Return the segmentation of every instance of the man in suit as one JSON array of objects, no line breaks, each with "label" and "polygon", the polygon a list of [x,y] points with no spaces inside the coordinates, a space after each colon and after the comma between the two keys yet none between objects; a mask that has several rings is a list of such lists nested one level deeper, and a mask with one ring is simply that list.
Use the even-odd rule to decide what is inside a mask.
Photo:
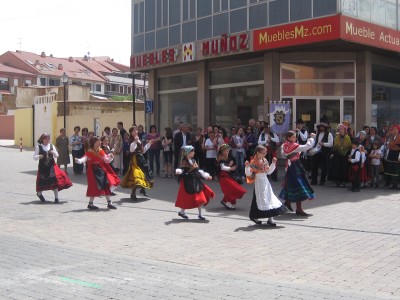
[{"label": "man in suit", "polygon": [[191,136],[189,132],[188,131],[189,128],[187,124],[182,124],[181,129],[178,133],[175,134],[173,144],[174,142],[174,169],[178,168],[179,162],[179,156],[181,148],[187,145],[191,145]]}]

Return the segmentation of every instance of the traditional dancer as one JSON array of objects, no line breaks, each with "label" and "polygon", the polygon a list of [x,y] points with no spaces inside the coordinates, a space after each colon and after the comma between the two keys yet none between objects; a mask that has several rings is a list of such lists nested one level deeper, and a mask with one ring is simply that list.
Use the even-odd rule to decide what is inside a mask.
[{"label": "traditional dancer", "polygon": [[300,145],[296,143],[296,133],[290,130],[286,135],[286,140],[282,147],[282,153],[287,159],[286,171],[284,184],[279,196],[281,199],[285,200],[285,205],[290,211],[294,211],[291,206],[292,201],[296,203],[296,214],[302,216],[309,216],[309,214],[305,213],[302,208],[302,201],[309,199],[309,200],[314,199],[314,192],[307,178],[306,173],[299,159],[301,152],[306,152],[313,146],[315,134],[313,132],[305,145]]},{"label": "traditional dancer", "polygon": [[41,202],[46,202],[42,192],[46,190],[53,190],[55,198],[55,203],[59,203],[58,192],[64,189],[67,189],[73,185],[64,171],[63,173],[55,162],[54,158],[58,158],[59,155],[56,149],[50,142],[50,135],[45,133],[40,136],[37,142],[40,144],[36,146],[35,151],[33,156],[34,160],[39,160],[36,184],[36,189],[37,195]]},{"label": "traditional dancer", "polygon": [[218,151],[217,162],[217,172],[221,189],[224,195],[224,197],[221,203],[226,209],[235,210],[236,200],[241,199],[247,191],[233,178],[236,167],[234,160],[229,160],[229,154],[230,148],[228,144],[223,144]]},{"label": "traditional dancer", "polygon": [[99,208],[93,204],[93,202],[95,197],[105,196],[108,204],[107,207],[110,209],[117,209],[112,203],[110,196],[115,188],[120,184],[120,180],[111,167],[110,163],[113,159],[113,154],[111,153],[107,155],[101,147],[101,141],[100,137],[95,136],[90,138],[89,143],[89,147],[85,154],[82,158],[75,158],[75,162],[79,164],[87,163],[87,180],[88,184],[86,196],[89,197],[88,209],[94,210]]},{"label": "traditional dancer", "polygon": [[352,186],[349,190],[352,192],[359,192],[360,190],[360,175],[361,171],[362,159],[361,153],[359,149],[359,141],[356,137],[352,142],[352,149],[348,157],[348,162],[350,163],[349,174],[349,181],[351,181],[352,185]]},{"label": "traditional dancer", "polygon": [[276,163],[277,159],[273,157],[271,165],[269,165],[268,161],[265,157],[267,154],[267,148],[261,145],[257,145],[254,151],[254,157],[250,164],[247,160],[245,163],[245,171],[248,183],[255,183],[255,187],[249,216],[250,220],[259,225],[263,223],[258,219],[263,218],[268,218],[267,225],[276,226],[273,217],[280,215],[286,212],[286,209],[275,195],[269,182],[267,175],[273,173],[276,167]]},{"label": "traditional dancer", "polygon": [[132,190],[130,198],[133,200],[137,200],[136,193],[136,189],[140,188],[140,193],[145,196],[147,196],[145,189],[151,189],[153,185],[153,178],[152,173],[148,166],[143,154],[148,150],[151,145],[153,140],[150,140],[149,143],[144,146],[140,140],[136,126],[134,126],[129,129],[130,137],[130,147],[131,157],[128,171],[126,173],[123,178],[121,183],[121,187],[126,188],[131,188]]},{"label": "traditional dancer", "polygon": [[208,204],[210,198],[215,198],[215,193],[205,184],[201,183],[200,176],[207,180],[212,180],[212,177],[207,173],[199,169],[194,157],[195,154],[194,147],[189,145],[190,146],[184,146],[181,150],[179,168],[176,169],[175,174],[179,176],[180,185],[176,201],[175,206],[181,208],[181,209],[178,215],[185,219],[189,219],[185,212],[185,209],[192,209],[197,207],[199,212],[198,219],[205,220],[205,218],[202,214],[202,207]]}]

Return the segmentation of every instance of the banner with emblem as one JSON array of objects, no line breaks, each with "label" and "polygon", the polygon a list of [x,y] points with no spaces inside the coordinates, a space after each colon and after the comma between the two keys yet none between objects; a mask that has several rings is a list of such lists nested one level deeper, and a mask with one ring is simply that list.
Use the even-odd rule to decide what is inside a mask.
[{"label": "banner with emblem", "polygon": [[182,53],[183,53],[182,57],[182,61],[185,62],[190,62],[195,60],[195,44],[193,43],[187,43],[182,45]]},{"label": "banner with emblem", "polygon": [[283,134],[289,131],[290,120],[291,118],[290,103],[275,102],[271,102],[270,105],[270,127],[273,133],[279,134]]}]

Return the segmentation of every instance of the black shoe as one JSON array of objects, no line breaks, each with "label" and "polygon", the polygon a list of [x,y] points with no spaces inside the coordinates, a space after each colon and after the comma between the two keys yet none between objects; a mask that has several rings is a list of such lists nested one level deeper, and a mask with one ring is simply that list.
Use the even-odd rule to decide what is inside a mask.
[{"label": "black shoe", "polygon": [[287,209],[292,212],[294,212],[293,208],[291,207],[291,203],[287,201],[284,203],[284,204]]},{"label": "black shoe", "polygon": [[255,223],[255,224],[259,225],[263,224],[261,223],[263,222],[257,219],[251,218],[249,219]]},{"label": "black shoe", "polygon": [[89,204],[87,208],[93,210],[95,210],[99,208],[93,204]]},{"label": "black shoe", "polygon": [[112,191],[110,195],[112,196],[116,196],[117,194],[113,192]]},{"label": "black shoe", "polygon": [[110,203],[108,203],[107,207],[110,209],[117,209],[117,207]]},{"label": "black shoe", "polygon": [[59,199],[57,198],[56,197],[54,202],[56,203],[59,203]]},{"label": "black shoe", "polygon": [[221,201],[221,203],[226,209],[231,210],[235,210],[235,208],[233,207],[229,207],[225,202]]},{"label": "black shoe", "polygon": [[352,189],[351,192],[360,192],[360,189]]},{"label": "black shoe", "polygon": [[206,220],[206,218],[204,216],[200,215],[198,215],[198,219],[201,220]]},{"label": "black shoe", "polygon": [[275,227],[277,226],[277,224],[268,220],[267,223],[269,225]]},{"label": "black shoe", "polygon": [[145,189],[143,188],[140,189],[140,194],[141,194],[147,197],[148,195]]},{"label": "black shoe", "polygon": [[41,195],[37,194],[37,195],[41,202],[45,202],[45,199],[43,195]]},{"label": "black shoe", "polygon": [[303,211],[297,211],[296,209],[296,215],[303,216],[310,216],[310,214],[308,214]]},{"label": "black shoe", "polygon": [[188,219],[188,216],[184,213],[179,212],[178,215],[184,219]]}]

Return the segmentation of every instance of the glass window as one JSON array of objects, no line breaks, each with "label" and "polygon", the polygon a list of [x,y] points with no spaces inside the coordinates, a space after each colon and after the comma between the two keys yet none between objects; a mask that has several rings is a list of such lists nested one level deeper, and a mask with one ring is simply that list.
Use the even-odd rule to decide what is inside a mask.
[{"label": "glass window", "polygon": [[139,14],[138,18],[139,26],[139,32],[144,32],[144,2],[141,2],[139,5]]},{"label": "glass window", "polygon": [[355,122],[354,113],[354,100],[350,99],[344,99],[343,116],[343,121],[349,121],[350,123],[351,124]]},{"label": "glass window", "polygon": [[180,5],[181,1],[179,0],[169,0],[169,25],[174,25],[180,23],[181,19],[181,14],[180,16],[181,9]]},{"label": "glass window", "polygon": [[397,29],[397,17],[396,4],[388,1],[386,4],[386,26],[395,29]]},{"label": "glass window", "polygon": [[211,70],[210,73],[210,85],[216,85],[243,82],[255,81],[264,79],[263,64],[255,64],[243,66]]},{"label": "glass window", "polygon": [[247,30],[247,8],[243,8],[245,9],[241,9],[235,10],[230,12],[230,33],[245,31]]},{"label": "glass window", "polygon": [[355,83],[282,83],[282,96],[354,96],[355,92]]},{"label": "glass window", "polygon": [[204,1],[197,1],[197,17],[200,18],[206,16],[208,16],[212,14],[212,1],[206,0],[207,1],[202,0]]},{"label": "glass window", "polygon": [[354,67],[354,63],[350,62],[312,62],[308,63],[282,63],[282,79],[355,79]]},{"label": "glass window", "polygon": [[189,92],[180,92],[176,93],[164,94],[159,95],[159,110],[160,128],[170,127],[175,128],[178,126],[179,122],[189,123],[193,128],[197,128],[197,117],[196,113],[197,109],[197,91],[191,91]]},{"label": "glass window", "polygon": [[377,81],[385,82],[389,83],[400,84],[400,77],[397,75],[400,73],[400,69],[392,68],[390,67],[373,64],[372,67],[372,80]]},{"label": "glass window", "polygon": [[169,0],[162,0],[163,4],[162,17],[162,26],[167,26],[168,24],[168,14]]},{"label": "glass window", "polygon": [[100,92],[101,92],[101,85],[100,84],[96,84],[95,87],[95,91]]},{"label": "glass window", "polygon": [[[1,78],[0,79],[0,90],[8,91],[9,89],[9,79],[4,77],[3,77]],[[44,78],[41,78],[41,85],[45,85],[43,84],[42,83],[42,79]]]},{"label": "glass window", "polygon": [[177,45],[181,43],[181,26],[180,24],[178,25],[169,27],[169,46],[172,46]]},{"label": "glass window", "polygon": [[182,17],[184,21],[186,20],[190,20],[195,18],[195,0],[186,0],[184,1],[183,2],[183,15]]},{"label": "glass window", "polygon": [[186,74],[174,76],[166,77],[159,78],[159,91],[172,90],[186,88],[198,87],[197,86],[197,73],[188,73]]},{"label": "glass window", "polygon": [[316,100],[314,99],[296,99],[296,119],[302,118],[305,123],[305,127],[307,127],[309,131],[309,132],[313,130],[314,130],[314,126],[316,123],[316,111],[317,113],[316,104]]},{"label": "glass window", "polygon": [[372,84],[372,103],[371,112],[373,121],[374,121],[379,125],[389,121],[389,124],[396,124],[400,123],[400,85],[396,86],[391,85],[391,86]]},{"label": "glass window", "polygon": [[213,16],[213,36],[219,36],[225,33],[225,34],[229,33],[229,19],[228,13],[221,13],[223,14],[218,14]]},{"label": "glass window", "polygon": [[196,40],[196,21],[190,21],[192,22],[187,22],[182,24],[182,43],[184,43],[191,42]]},{"label": "glass window", "polygon": [[371,15],[371,21],[378,24],[385,25],[385,12],[386,14],[385,0],[375,0],[371,2],[371,11],[373,12]]},{"label": "glass window", "polygon": [[207,18],[198,19],[197,22],[197,40],[200,40],[210,38],[212,37],[212,19],[211,17],[207,17]]},{"label": "glass window", "polygon": [[133,18],[133,23],[132,21],[133,30],[134,34],[137,34],[138,33],[138,29],[139,25],[138,27],[139,11],[139,5],[137,4],[134,5]]},{"label": "glass window", "polygon": [[318,17],[327,15],[336,14],[337,12],[337,0],[313,0],[313,17]]},{"label": "glass window", "polygon": [[155,29],[155,16],[156,6],[155,0],[148,0],[146,1],[145,2],[145,29],[146,31],[150,31]]},{"label": "glass window", "polygon": [[133,41],[133,45],[134,51],[132,52],[136,53],[140,53],[144,52],[144,35],[142,34],[140,35],[138,35],[134,36]]},{"label": "glass window", "polygon": [[246,6],[247,4],[247,0],[236,0],[234,1],[230,1],[230,9],[234,9]]},{"label": "glass window", "polygon": [[278,1],[269,2],[269,24],[270,26],[289,22],[289,5],[288,0],[276,0]]},{"label": "glass window", "polygon": [[145,52],[150,51],[155,49],[155,32],[153,31],[145,34]]},{"label": "glass window", "polygon": [[[355,17],[357,16],[357,4],[356,0],[341,0],[341,12],[344,14]],[[369,2],[369,0],[364,0],[367,1]]]},{"label": "glass window", "polygon": [[251,85],[247,86],[211,89],[210,92],[210,105],[211,121],[221,126],[230,131],[231,126],[235,124],[236,118],[240,118],[243,124],[248,124],[248,120],[252,118],[260,119],[261,118],[265,118],[264,113],[264,89],[263,85]]},{"label": "glass window", "polygon": [[312,17],[312,6],[311,0],[290,0],[290,20],[291,22],[300,20],[309,19]]},{"label": "glass window", "polygon": [[251,6],[249,8],[249,29],[261,28],[264,27],[268,26],[268,4],[266,3],[262,3],[262,4]]},{"label": "glass window", "polygon": [[159,49],[168,47],[168,28],[163,28],[165,29],[158,30],[156,33],[156,49]]},{"label": "glass window", "polygon": [[370,21],[371,17],[371,5],[369,0],[359,0],[358,17],[359,19]]},{"label": "glass window", "polygon": [[161,27],[162,25],[162,0],[157,0],[156,17],[156,24],[157,28]]},{"label": "glass window", "polygon": [[49,79],[49,86],[60,86],[61,84],[60,80],[56,79]]}]

